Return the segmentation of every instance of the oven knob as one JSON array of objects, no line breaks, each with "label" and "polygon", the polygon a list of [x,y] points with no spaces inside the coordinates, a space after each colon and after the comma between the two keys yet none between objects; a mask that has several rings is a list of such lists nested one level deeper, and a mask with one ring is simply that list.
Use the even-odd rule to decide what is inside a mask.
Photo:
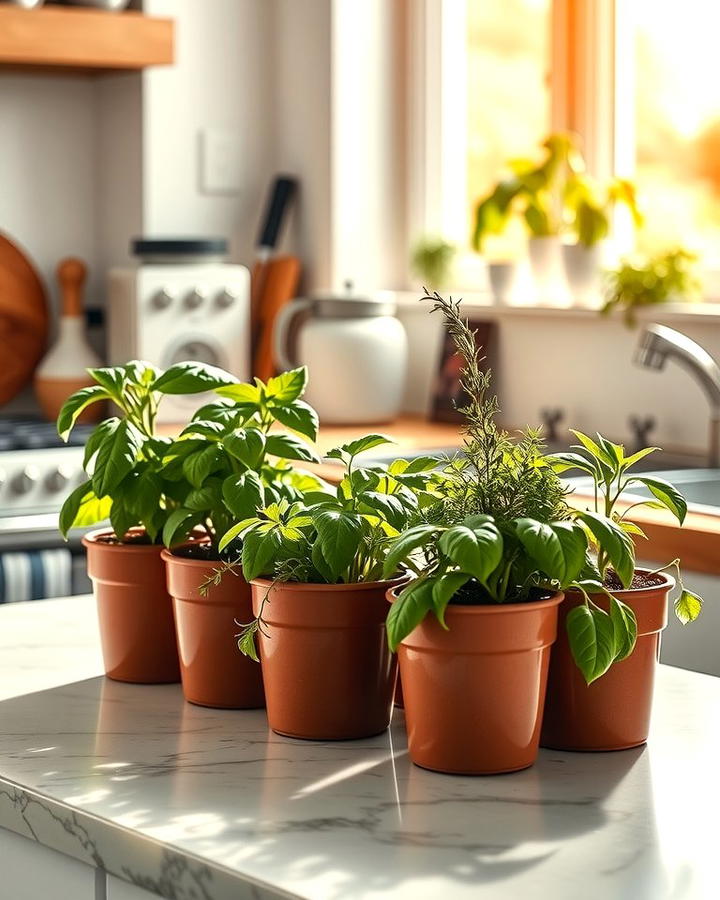
[{"label": "oven knob", "polygon": [[39,480],[40,474],[36,466],[32,465],[28,465],[20,472],[15,475],[10,484],[12,492],[18,495],[26,494],[32,490],[34,486]]},{"label": "oven knob", "polygon": [[238,293],[230,289],[224,289],[216,296],[216,304],[221,308],[227,308],[233,305],[238,299]]},{"label": "oven knob", "polygon": [[161,289],[153,295],[152,304],[156,309],[160,310],[165,309],[173,303],[175,299],[174,295],[168,289]]},{"label": "oven knob", "polygon": [[200,288],[195,288],[185,297],[185,304],[188,309],[197,309],[206,301],[206,294],[204,290]]},{"label": "oven knob", "polygon": [[59,492],[63,490],[70,482],[73,474],[73,470],[65,465],[59,465],[53,472],[49,473],[45,480],[45,485],[47,490],[52,493]]}]

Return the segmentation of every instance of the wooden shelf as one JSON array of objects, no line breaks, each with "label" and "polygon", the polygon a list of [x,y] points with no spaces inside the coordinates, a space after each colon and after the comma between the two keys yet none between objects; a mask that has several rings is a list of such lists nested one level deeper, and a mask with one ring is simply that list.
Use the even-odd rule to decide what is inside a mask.
[{"label": "wooden shelf", "polygon": [[10,5],[0,5],[0,69],[29,72],[36,71],[98,73],[142,69],[148,66],[170,64],[174,61],[173,38],[174,21],[163,18],[153,18],[131,11],[116,13],[84,8],[46,7],[28,10]]}]

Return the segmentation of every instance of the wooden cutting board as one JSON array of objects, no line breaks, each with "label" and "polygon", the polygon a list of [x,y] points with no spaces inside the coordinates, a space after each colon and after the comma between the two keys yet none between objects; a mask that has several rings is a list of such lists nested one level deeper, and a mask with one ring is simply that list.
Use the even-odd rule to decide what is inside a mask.
[{"label": "wooden cutting board", "polygon": [[49,325],[49,313],[46,291],[35,268],[22,251],[6,237],[0,233],[0,360],[0,405],[7,403],[27,384],[46,349]]}]

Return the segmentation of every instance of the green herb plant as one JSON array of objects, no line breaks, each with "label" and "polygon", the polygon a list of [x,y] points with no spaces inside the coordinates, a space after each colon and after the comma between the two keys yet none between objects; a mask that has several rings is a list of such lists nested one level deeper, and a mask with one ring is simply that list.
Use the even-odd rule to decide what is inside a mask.
[{"label": "green herb plant", "polygon": [[618,268],[607,273],[605,291],[605,304],[601,311],[605,315],[617,309],[622,309],[625,324],[630,328],[636,325],[638,309],[647,306],[654,306],[677,300],[693,301],[698,298],[701,286],[696,274],[697,256],[681,247],[672,250],[643,258],[623,261]]},{"label": "green herb plant", "polygon": [[565,501],[565,489],[552,463],[542,455],[542,443],[537,432],[525,431],[516,442],[494,423],[499,404],[491,391],[491,373],[483,370],[473,334],[460,313],[459,304],[435,294],[422,298],[433,300],[435,310],[441,312],[463,362],[462,385],[469,400],[463,409],[463,448],[434,478],[430,489],[435,501],[421,510],[423,521],[412,523],[393,542],[384,564],[385,577],[403,567],[411,576],[394,601],[386,625],[392,650],[431,613],[444,628],[448,604],[528,603],[560,590],[576,588],[586,597],[585,613],[575,613],[568,634],[574,658],[589,683],[604,674],[613,662],[630,654],[634,647],[638,629],[632,609],[612,596],[608,615],[591,601],[590,592],[600,589],[600,576],[589,554],[589,533],[593,535],[608,562],[624,572],[630,540],[619,523],[589,514],[590,526],[572,514]]},{"label": "green herb plant", "polygon": [[576,236],[579,243],[587,247],[595,245],[608,235],[613,211],[617,205],[624,205],[630,213],[634,227],[639,228],[643,223],[643,217],[638,206],[635,186],[630,180],[618,178],[612,179],[608,185],[602,185],[585,173],[576,171],[571,173],[565,183],[563,190],[563,211],[567,229]]},{"label": "green herb plant", "polygon": [[282,499],[292,504],[306,491],[319,489],[323,484],[320,480],[289,463],[321,461],[312,447],[294,434],[273,429],[277,422],[313,442],[317,438],[318,418],[314,410],[301,399],[307,383],[307,368],[301,367],[270,378],[266,384],[256,378],[255,384],[237,383],[219,386],[216,391],[220,398],[199,409],[178,438],[166,448],[163,463],[164,478],[172,483],[177,505],[167,518],[163,530],[163,541],[168,547],[183,543],[197,528],[205,532],[213,558],[220,559],[219,540],[236,521],[254,517],[257,509],[279,504]]},{"label": "green herb plant", "polygon": [[[284,498],[234,525],[220,540],[220,549],[224,550],[241,538],[240,560],[246,581],[265,576],[276,582],[332,584],[352,584],[373,582],[397,574],[386,570],[385,561],[391,541],[425,505],[435,502],[429,487],[432,470],[439,464],[436,457],[420,457],[410,461],[399,459],[388,465],[356,466],[356,458],[364,452],[392,442],[381,434],[370,434],[331,450],[326,456],[344,463],[344,476],[335,491],[310,491],[294,502]],[[242,627],[238,643],[242,652],[256,659],[254,635],[263,625],[263,609],[271,589],[268,589],[257,618]]]},{"label": "green herb plant", "polygon": [[569,134],[557,133],[550,136],[542,143],[543,157],[539,163],[531,159],[513,159],[508,164],[509,171],[476,206],[472,245],[477,252],[481,252],[485,241],[489,236],[502,234],[512,216],[520,216],[531,235],[536,237],[558,235],[563,225],[562,214],[563,190],[568,173],[578,176],[584,169],[584,162],[573,138]]},{"label": "green herb plant", "polygon": [[163,372],[143,361],[131,361],[125,365],[87,370],[96,383],[75,393],[65,402],[57,421],[58,434],[66,441],[82,411],[94,403],[104,401],[114,404],[120,413],[102,420],[91,433],[86,444],[83,463],[87,479],[68,496],[61,510],[59,524],[64,538],[72,527],[87,527],[109,518],[116,537],[121,541],[126,538],[131,528],[141,527],[150,541],[158,541],[165,523],[177,503],[175,486],[165,478],[164,458],[171,439],[156,436],[155,420],[162,397],[169,394],[195,394],[234,384],[237,379],[220,369],[195,362],[178,363]]},{"label": "green herb plant", "polygon": [[[646,539],[644,532],[630,517],[631,511],[642,507],[667,508],[682,526],[687,512],[687,504],[682,494],[668,481],[653,475],[632,473],[632,467],[659,448],[649,447],[627,456],[622,445],[613,443],[599,434],[593,439],[579,431],[572,431],[580,443],[572,447],[570,452],[551,455],[546,457],[557,473],[577,469],[592,477],[594,492],[593,510],[575,511],[575,519],[584,526],[590,542],[596,549],[595,567],[597,576],[593,586],[589,581],[586,587],[606,594],[611,587],[629,588],[632,584],[636,568],[634,538]],[[683,625],[695,620],[702,610],[703,600],[699,595],[685,588],[682,582],[679,558],[650,574],[655,575],[667,568],[675,568],[680,591],[674,603],[675,614]],[[596,628],[601,620],[591,599],[586,596],[586,605],[576,607],[568,617],[568,631]],[[619,501],[634,486],[645,488],[653,498],[637,501],[620,511]]]},{"label": "green herb plant", "polygon": [[456,251],[454,246],[440,238],[425,238],[417,243],[413,249],[411,257],[412,271],[423,279],[423,283],[427,284],[432,288],[437,288],[447,284],[450,276],[453,259]]}]

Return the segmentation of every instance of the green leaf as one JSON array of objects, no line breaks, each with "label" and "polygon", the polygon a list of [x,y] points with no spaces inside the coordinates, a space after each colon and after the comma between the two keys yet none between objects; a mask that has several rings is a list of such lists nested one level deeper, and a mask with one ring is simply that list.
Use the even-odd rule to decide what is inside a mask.
[{"label": "green leaf", "polygon": [[503,547],[503,539],[493,521],[486,521],[471,529],[465,525],[457,525],[450,528],[439,537],[439,549],[464,572],[473,576],[483,583],[496,568],[502,559]]},{"label": "green leaf", "polygon": [[674,607],[675,613],[680,622],[684,625],[697,619],[702,610],[703,600],[699,595],[684,588],[675,602]]},{"label": "green leaf", "polygon": [[59,528],[62,535],[66,540],[70,529],[74,527],[87,527],[98,523],[108,518],[112,504],[111,498],[98,499],[93,490],[91,482],[88,481],[77,487],[66,499],[62,507],[59,518]]},{"label": "green leaf", "polygon": [[222,385],[214,391],[219,395],[230,399],[242,406],[250,406],[259,407],[260,403],[260,391],[258,387],[254,385],[246,383],[236,383],[234,384]]},{"label": "green leaf", "polygon": [[637,622],[635,614],[631,607],[611,595],[610,600],[610,617],[612,624],[616,652],[615,661],[620,661],[628,657],[634,650],[637,637]]},{"label": "green leaf", "polygon": [[195,488],[188,493],[184,501],[184,506],[189,509],[196,512],[211,513],[221,504],[222,484],[221,479],[210,477],[200,488]]},{"label": "green leaf", "polygon": [[135,465],[143,443],[142,434],[127,420],[123,419],[107,434],[97,453],[93,475],[93,487],[98,497],[110,495]]},{"label": "green leaf", "polygon": [[294,459],[309,462],[322,462],[312,448],[293,435],[277,433],[272,433],[267,436],[267,453],[273,456],[279,457],[283,459]]},{"label": "green leaf", "polygon": [[65,402],[59,414],[57,421],[57,430],[60,437],[66,441],[77,419],[86,408],[93,403],[104,400],[109,399],[108,391],[100,385],[83,388],[71,395]]},{"label": "green leaf", "polygon": [[104,367],[100,368],[90,368],[87,370],[91,377],[113,397],[118,399],[122,396],[125,378],[125,372],[124,367]]},{"label": "green leaf", "polygon": [[238,476],[233,475],[225,479],[222,486],[222,493],[225,504],[233,515],[243,519],[256,515],[257,510],[262,508],[265,504],[265,491],[262,479],[255,471],[250,470]]},{"label": "green leaf", "polygon": [[623,470],[625,471],[652,453],[662,449],[658,447],[648,447],[638,451],[625,459],[623,463]]},{"label": "green leaf", "polygon": [[402,562],[407,562],[411,555],[421,547],[425,545],[436,536],[439,530],[436,525],[422,524],[409,529],[401,534],[392,543],[385,559],[383,576],[388,578],[395,574]]},{"label": "green leaf", "polygon": [[121,542],[131,527],[138,524],[138,521],[126,504],[123,494],[118,491],[118,495],[114,496],[110,512],[110,521],[115,535]]},{"label": "green leaf", "polygon": [[227,435],[222,442],[225,449],[229,454],[242,462],[250,469],[258,468],[263,460],[266,448],[266,437],[261,431],[255,428],[239,428]]},{"label": "green leaf", "polygon": [[587,538],[580,527],[570,522],[541,523],[524,517],[515,521],[516,532],[521,543],[532,560],[545,575],[565,586],[574,581],[585,564],[587,545]]},{"label": "green leaf", "polygon": [[402,502],[397,496],[371,491],[366,491],[358,495],[356,499],[364,511],[368,510],[377,514],[380,518],[389,523],[395,528],[399,530],[406,524],[408,517],[408,511]]},{"label": "green leaf", "polygon": [[303,435],[312,441],[316,441],[319,424],[318,416],[314,409],[302,400],[295,400],[282,405],[276,405],[274,400],[268,404],[268,408],[274,419],[289,428]]},{"label": "green leaf", "polygon": [[610,455],[597,443],[587,435],[574,429],[570,429],[571,433],[577,438],[585,449],[589,451],[592,456],[602,460],[609,465],[614,467],[616,460]]},{"label": "green leaf", "polygon": [[339,578],[350,566],[358,550],[362,531],[362,521],[356,514],[332,509],[318,508],[317,511],[312,511],[314,524],[317,530],[317,539],[320,545],[323,557],[333,574],[333,580]]},{"label": "green leaf", "polygon": [[272,574],[275,562],[281,541],[278,530],[274,529],[264,533],[257,530],[249,531],[244,538],[242,552],[242,565],[244,578],[248,581],[261,576]]},{"label": "green leaf", "polygon": [[635,549],[631,538],[613,521],[599,514],[588,511],[578,512],[578,518],[583,521],[596,540],[599,546],[605,551],[612,566],[624,587],[628,587],[632,581],[635,565]]},{"label": "green leaf", "polygon": [[409,461],[402,459],[396,459],[390,465],[388,470],[390,474],[394,475],[399,474],[415,474],[433,470],[437,468],[443,461],[439,456],[418,456]]},{"label": "green leaf", "polygon": [[285,403],[297,400],[304,392],[308,379],[307,367],[303,366],[283,373],[275,377],[271,377],[266,384],[265,391],[268,400],[274,400],[281,403]]},{"label": "green leaf", "polygon": [[564,452],[547,455],[543,457],[548,464],[552,467],[554,471],[561,473],[573,469],[578,469],[594,476],[597,472],[595,464],[578,453]]},{"label": "green leaf", "polygon": [[83,468],[87,469],[92,458],[108,436],[113,434],[120,421],[116,416],[102,421],[93,431],[86,442],[83,461]]},{"label": "green leaf", "polygon": [[687,513],[687,502],[681,493],[669,482],[662,478],[645,476],[632,476],[631,481],[639,482],[646,486],[657,500],[665,506],[676,518],[682,526]]},{"label": "green leaf", "polygon": [[242,632],[237,637],[238,649],[246,656],[252,659],[256,662],[260,662],[257,650],[255,636],[259,628],[257,621],[248,626],[244,627]]},{"label": "green leaf", "polygon": [[461,572],[451,572],[442,575],[433,580],[432,589],[433,608],[436,616],[443,628],[447,628],[445,621],[445,612],[448,604],[452,598],[458,591],[462,587],[469,581],[471,576]]},{"label": "green leaf", "polygon": [[181,507],[173,511],[166,521],[163,530],[163,543],[168,547],[174,546],[186,540],[193,529],[202,519],[202,514],[196,511]]},{"label": "green leaf", "polygon": [[216,389],[223,386],[238,383],[236,378],[220,368],[193,361],[184,361],[171,366],[151,384],[153,390],[166,394],[194,394]]},{"label": "green leaf", "polygon": [[219,550],[222,551],[231,543],[250,527],[259,525],[261,520],[256,517],[252,517],[241,521],[235,524],[220,538],[219,545]]},{"label": "green leaf", "polygon": [[391,605],[386,624],[389,646],[392,652],[396,651],[398,645],[404,639],[422,622],[426,615],[433,607],[433,599],[432,584],[426,580],[419,580],[412,583],[404,588]]},{"label": "green leaf", "polygon": [[607,671],[615,658],[616,652],[613,627],[610,617],[601,610],[582,604],[570,610],[566,619],[566,626],[571,652],[588,685],[594,681]]},{"label": "green leaf", "polygon": [[185,457],[182,466],[184,475],[193,487],[201,487],[208,476],[214,471],[220,460],[220,456],[216,445],[212,444],[199,451],[193,453]]},{"label": "green leaf", "polygon": [[198,435],[210,439],[216,439],[221,437],[225,432],[226,424],[219,421],[210,419],[206,420],[198,419],[194,419],[180,432],[180,436],[193,435]]},{"label": "green leaf", "polygon": [[391,438],[381,434],[369,434],[329,451],[326,455],[329,458],[334,458],[343,459],[343,453],[348,457],[353,457],[361,453],[381,445],[390,444],[395,443]]}]

